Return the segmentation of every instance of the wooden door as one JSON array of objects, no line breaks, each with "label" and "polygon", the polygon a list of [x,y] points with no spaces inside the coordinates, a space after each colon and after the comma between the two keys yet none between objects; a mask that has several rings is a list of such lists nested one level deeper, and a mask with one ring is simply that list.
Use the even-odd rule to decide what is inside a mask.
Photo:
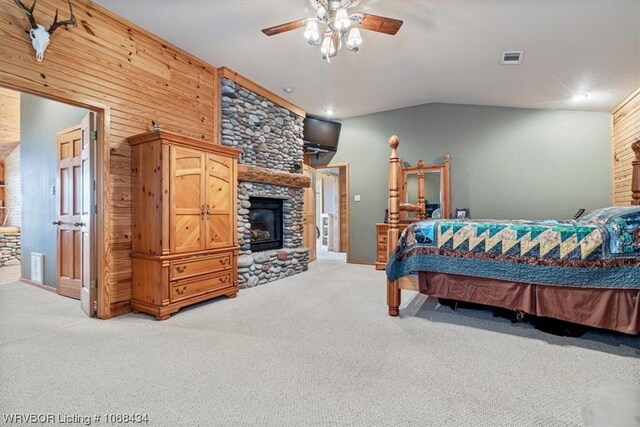
[{"label": "wooden door", "polygon": [[208,153],[206,157],[205,225],[206,231],[206,248],[210,249],[233,246],[236,228],[232,227],[236,214],[235,200],[234,193],[236,189],[232,188],[234,171],[233,160],[227,157]]},{"label": "wooden door", "polygon": [[316,184],[315,179],[315,168],[305,164],[303,167],[303,173],[306,175],[311,177],[311,186],[306,188],[304,191],[303,208],[303,246],[309,248],[309,262],[316,260],[316,195],[315,188]]},{"label": "wooden door", "polygon": [[170,151],[171,170],[170,195],[170,234],[171,238],[170,245],[172,253],[178,253],[201,250],[205,248],[205,229],[202,225],[206,210],[205,203],[205,154],[197,150],[172,145]]},{"label": "wooden door", "polygon": [[80,299],[82,270],[83,239],[81,225],[82,189],[82,162],[81,158],[82,144],[82,133],[79,125],[62,131],[57,134],[58,173],[57,184],[57,220],[52,223],[57,226],[58,263],[57,290],[60,295]]},{"label": "wooden door", "polygon": [[95,170],[96,164],[96,146],[95,129],[96,117],[95,113],[90,113],[81,121],[81,173],[82,195],[80,214],[81,218],[80,230],[82,238],[82,270],[80,300],[82,309],[90,316],[94,316],[97,288],[95,230],[96,200]]}]

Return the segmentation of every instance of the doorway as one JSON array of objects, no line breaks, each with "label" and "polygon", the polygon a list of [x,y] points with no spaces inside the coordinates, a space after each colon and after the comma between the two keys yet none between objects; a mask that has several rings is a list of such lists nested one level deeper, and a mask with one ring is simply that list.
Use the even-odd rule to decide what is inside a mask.
[{"label": "doorway", "polygon": [[18,247],[17,256],[8,263],[0,261],[0,268],[13,267],[11,281],[21,281],[56,293],[62,296],[80,300],[79,306],[90,316],[96,315],[97,297],[97,250],[96,246],[97,184],[97,137],[98,113],[83,108],[62,103],[31,94],[0,88],[0,126],[3,150],[0,154],[1,173],[0,208],[4,235],[7,230],[14,231],[18,240],[13,247]]},{"label": "doorway", "polygon": [[328,165],[316,167],[315,182],[315,199],[316,211],[315,215],[316,231],[316,244],[317,258],[339,261],[348,262],[349,230],[348,205],[348,165],[344,164]]}]

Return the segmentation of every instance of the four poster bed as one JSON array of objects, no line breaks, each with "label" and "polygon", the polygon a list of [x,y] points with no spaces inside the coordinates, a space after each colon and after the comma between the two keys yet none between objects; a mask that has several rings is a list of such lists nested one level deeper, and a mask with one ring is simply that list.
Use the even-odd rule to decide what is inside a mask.
[{"label": "four poster bed", "polygon": [[399,187],[403,186],[400,160],[397,153],[399,138],[393,135],[388,142],[391,148],[389,182],[389,225],[387,239],[387,300],[389,316],[398,316],[402,289],[418,290],[429,296],[486,305],[632,334],[640,334],[640,205],[640,144],[640,139],[632,145],[637,157],[633,164],[632,190],[634,206],[598,209],[577,220],[565,221],[529,221],[467,220],[443,219],[420,221],[400,226],[400,211],[417,211],[419,220],[424,219],[424,184],[418,183],[418,204],[400,203]]}]

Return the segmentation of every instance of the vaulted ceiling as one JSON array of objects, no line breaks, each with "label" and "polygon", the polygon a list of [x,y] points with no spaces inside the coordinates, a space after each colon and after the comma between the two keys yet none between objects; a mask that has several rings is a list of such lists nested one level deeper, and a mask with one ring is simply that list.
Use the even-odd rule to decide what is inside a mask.
[{"label": "vaulted ceiling", "polygon": [[[303,29],[269,37],[261,33],[262,28],[314,15],[308,0],[225,0],[209,1],[187,0],[95,0],[101,5],[216,66],[226,65],[310,112],[323,115],[328,108],[341,118],[433,102],[472,104],[512,107],[609,111],[640,85],[640,0],[554,0],[522,1],[514,0],[402,1],[364,0],[356,10],[405,20],[397,36],[363,32],[364,44],[358,54],[342,50],[329,64],[321,59],[319,48],[307,45],[302,35]],[[501,53],[507,50],[525,50],[523,65],[500,65]],[[283,86],[295,87],[293,94],[282,93]]]}]

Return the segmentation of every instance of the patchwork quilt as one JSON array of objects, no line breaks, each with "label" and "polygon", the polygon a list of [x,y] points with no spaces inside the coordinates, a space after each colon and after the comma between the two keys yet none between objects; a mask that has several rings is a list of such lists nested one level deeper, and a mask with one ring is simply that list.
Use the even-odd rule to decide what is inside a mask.
[{"label": "patchwork quilt", "polygon": [[640,207],[613,207],[596,210],[576,221],[546,220],[542,221],[454,220],[429,220],[411,224],[403,231],[398,244],[387,265],[387,277],[392,281],[404,275],[420,271],[441,272],[531,283],[589,287],[640,288]]}]

